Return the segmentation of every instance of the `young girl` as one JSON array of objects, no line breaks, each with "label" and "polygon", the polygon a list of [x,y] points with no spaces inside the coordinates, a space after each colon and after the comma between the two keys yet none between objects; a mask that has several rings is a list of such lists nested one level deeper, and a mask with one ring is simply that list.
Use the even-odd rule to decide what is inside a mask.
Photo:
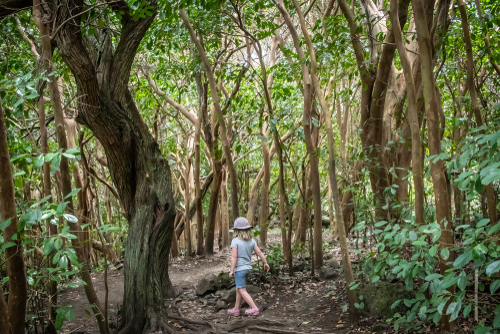
[{"label": "young girl", "polygon": [[230,277],[235,277],[236,289],[236,299],[235,308],[228,310],[229,315],[238,316],[240,315],[240,307],[243,299],[251,308],[244,311],[248,315],[259,315],[259,311],[251,297],[246,290],[246,280],[252,268],[251,261],[252,250],[254,250],[264,264],[264,269],[268,272],[270,268],[263,253],[261,251],[253,238],[252,226],[250,226],[247,219],[242,217],[240,217],[235,220],[233,229],[235,238],[232,241],[231,246],[232,252]]}]

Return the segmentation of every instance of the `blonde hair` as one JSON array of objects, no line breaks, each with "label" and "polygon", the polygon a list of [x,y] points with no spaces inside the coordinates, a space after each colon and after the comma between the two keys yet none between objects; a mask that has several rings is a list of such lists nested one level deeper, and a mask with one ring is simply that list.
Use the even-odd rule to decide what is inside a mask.
[{"label": "blonde hair", "polygon": [[252,229],[238,230],[240,229],[234,229],[234,234],[233,234],[235,238],[238,238],[245,241],[250,241],[253,237],[253,233]]}]

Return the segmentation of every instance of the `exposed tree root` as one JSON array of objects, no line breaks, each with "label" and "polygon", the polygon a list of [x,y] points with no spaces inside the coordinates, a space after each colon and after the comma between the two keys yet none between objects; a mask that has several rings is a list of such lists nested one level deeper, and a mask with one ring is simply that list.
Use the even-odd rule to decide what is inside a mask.
[{"label": "exposed tree root", "polygon": [[[287,330],[276,329],[259,326],[249,326],[248,329],[251,330],[257,330],[265,332],[273,333],[278,334],[307,334],[304,332],[302,332]],[[329,333],[323,333],[326,334],[331,334]]]},{"label": "exposed tree root", "polygon": [[213,324],[207,321],[199,320],[192,320],[184,317],[180,317],[172,315],[168,315],[169,319],[171,319],[186,322],[184,323],[199,325],[211,327],[212,331],[216,333],[218,333],[218,331]]},{"label": "exposed tree root", "polygon": [[[285,324],[277,321],[266,319],[260,318],[252,319],[254,318],[250,318],[246,319],[239,319],[232,321],[226,325],[223,326],[223,329],[228,332],[231,332],[237,329],[244,328],[244,327],[264,325],[267,326],[285,326]],[[282,333],[289,333],[289,331],[285,331]]]},{"label": "exposed tree root", "polygon": [[185,317],[184,316],[180,309],[176,304],[179,300],[179,298],[176,298],[174,301],[173,305],[174,307],[177,311],[181,317]]}]

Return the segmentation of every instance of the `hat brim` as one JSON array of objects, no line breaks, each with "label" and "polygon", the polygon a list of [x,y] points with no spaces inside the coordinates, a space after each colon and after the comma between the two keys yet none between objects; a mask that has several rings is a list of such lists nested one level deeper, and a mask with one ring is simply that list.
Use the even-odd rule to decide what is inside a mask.
[{"label": "hat brim", "polygon": [[252,229],[253,227],[254,226],[250,226],[250,225],[245,227],[239,228],[234,227],[229,230],[243,230]]}]

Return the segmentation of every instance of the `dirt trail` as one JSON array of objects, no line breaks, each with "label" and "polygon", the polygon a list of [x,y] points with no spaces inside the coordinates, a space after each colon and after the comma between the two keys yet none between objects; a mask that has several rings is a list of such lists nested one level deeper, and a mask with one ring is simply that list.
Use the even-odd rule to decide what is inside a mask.
[{"label": "dirt trail", "polygon": [[[323,334],[372,333],[372,325],[378,324],[383,327],[381,333],[389,334],[394,332],[381,319],[363,318],[358,326],[348,326],[348,313],[342,311],[342,306],[347,304],[347,299],[342,278],[337,274],[325,281],[320,281],[317,276],[312,278],[307,268],[307,261],[300,260],[294,276],[290,277],[284,269],[279,274],[263,279],[258,276],[251,278],[249,283],[257,287],[260,292],[251,294],[262,314],[256,320],[244,316],[239,319],[228,319],[227,308],[234,307],[234,302],[223,303],[213,293],[202,297],[197,296],[192,286],[209,273],[218,273],[229,270],[229,252],[221,257],[217,255],[209,259],[203,258],[184,258],[170,264],[169,273],[173,285],[182,287],[184,292],[179,298],[178,306],[185,318],[208,321],[220,329],[233,333],[263,334],[267,332],[248,326],[249,321],[263,327],[279,327],[281,331],[276,333],[308,333]],[[76,315],[74,320],[65,324],[61,333],[70,334],[99,334],[95,318],[90,318],[84,310],[91,310],[82,287],[72,289],[68,289],[60,294],[60,305],[71,305]],[[110,314],[110,328],[116,328],[116,314],[123,301],[123,271],[110,271],[108,279],[109,291],[109,308],[115,311]],[[103,274],[99,273],[93,276],[94,285],[102,303],[104,300],[104,289]],[[171,324],[179,331],[189,333],[182,323],[174,320]],[[337,258],[339,249],[328,249],[329,256]],[[172,311],[174,301],[168,299],[165,305]],[[234,325],[242,322],[248,325],[235,328]],[[224,306],[219,306],[220,301]]]},{"label": "dirt trail", "polygon": [[[173,261],[169,266],[169,276],[173,286],[178,286],[187,290],[202,277],[210,273],[219,273],[222,271],[227,270],[229,263],[226,258],[214,257],[212,259],[198,258]],[[95,319],[88,316],[86,311],[91,311],[91,307],[84,292],[83,286],[78,288],[69,288],[60,293],[59,298],[59,304],[67,307],[71,307],[75,314],[75,319],[70,322],[66,322],[62,330],[63,333],[81,334],[86,333],[90,334],[99,333]],[[110,270],[108,273],[108,308],[112,314],[117,312],[119,307],[123,301],[124,286],[123,269],[119,270]],[[104,303],[105,294],[104,279],[104,273],[92,274],[94,286],[100,301]]]}]

